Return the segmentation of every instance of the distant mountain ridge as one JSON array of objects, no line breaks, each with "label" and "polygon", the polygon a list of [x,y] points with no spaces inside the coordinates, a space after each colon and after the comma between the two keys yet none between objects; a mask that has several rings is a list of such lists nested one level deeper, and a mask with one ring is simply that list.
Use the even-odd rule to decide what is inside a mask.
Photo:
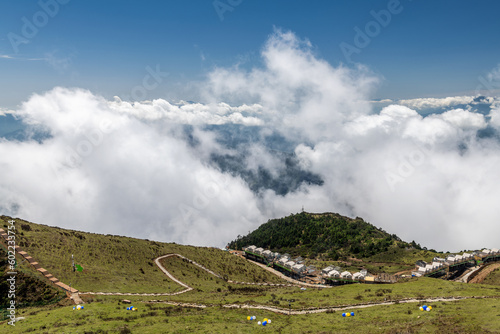
[{"label": "distant mountain ridge", "polygon": [[286,252],[304,257],[336,260],[350,256],[365,258],[379,253],[386,252],[392,248],[421,248],[416,242],[408,243],[403,241],[394,234],[390,234],[358,217],[353,219],[336,213],[312,213],[303,212],[282,218],[270,220],[246,236],[240,236],[228,244],[228,248],[239,249],[248,245],[253,245],[282,253]]}]

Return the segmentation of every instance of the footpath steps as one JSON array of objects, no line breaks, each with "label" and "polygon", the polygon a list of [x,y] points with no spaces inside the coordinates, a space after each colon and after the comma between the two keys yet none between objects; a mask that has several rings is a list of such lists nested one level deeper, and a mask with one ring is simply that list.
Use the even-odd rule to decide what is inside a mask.
[{"label": "footpath steps", "polygon": [[[15,252],[18,256],[27,261],[32,268],[44,276],[44,278],[48,280],[50,284],[66,292],[67,295],[72,297],[73,301],[77,304],[82,304],[83,300],[78,296],[79,291],[61,282],[40,265],[38,262],[25,251],[21,250],[20,246],[15,246]],[[0,227],[0,242],[8,249],[8,234]]]},{"label": "footpath steps", "polygon": [[82,299],[80,297],[78,293],[72,293],[70,297],[76,305],[82,304],[84,303]]}]

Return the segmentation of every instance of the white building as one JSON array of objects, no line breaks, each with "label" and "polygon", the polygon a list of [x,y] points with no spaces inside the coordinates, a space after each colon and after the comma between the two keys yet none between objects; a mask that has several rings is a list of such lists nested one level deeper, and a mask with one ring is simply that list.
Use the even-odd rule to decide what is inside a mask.
[{"label": "white building", "polygon": [[440,262],[433,262],[432,265],[433,269],[439,269],[443,267],[443,264]]},{"label": "white building", "polygon": [[348,279],[352,279],[352,274],[350,272],[346,271],[345,271],[341,273],[340,276],[342,278]]},{"label": "white building", "polygon": [[446,261],[450,264],[454,264],[456,263],[455,256],[453,255],[449,255],[446,259]]},{"label": "white building", "polygon": [[293,261],[289,261],[285,263],[284,266],[289,269],[291,270],[292,268],[296,263]]},{"label": "white building", "polygon": [[293,265],[291,269],[292,269],[293,272],[299,274],[303,273],[306,269],[306,266],[303,264],[297,264]]},{"label": "white building", "polygon": [[421,275],[423,275],[427,273],[427,271],[426,267],[418,267],[418,268],[417,272]]},{"label": "white building", "polygon": [[260,248],[256,248],[254,252],[254,253],[258,255],[262,255],[262,254],[264,251],[264,249],[259,247]]},{"label": "white building", "polygon": [[335,269],[334,268],[333,266],[329,266],[323,269],[322,270],[322,274],[324,275],[328,275],[329,272]]},{"label": "white building", "polygon": [[328,277],[331,277],[336,278],[340,277],[340,275],[339,271],[335,270],[332,270],[328,272]]},{"label": "white building", "polygon": [[365,278],[365,274],[364,276],[361,272],[357,272],[353,274],[352,277],[355,280],[361,280]]},{"label": "white building", "polygon": [[464,259],[464,260],[468,260],[474,257],[472,256],[474,255],[467,253],[463,253],[462,256]]},{"label": "white building", "polygon": [[250,245],[252,246],[245,247],[244,250],[245,251],[246,251],[254,253],[256,248],[258,248],[254,245]]},{"label": "white building", "polygon": [[267,258],[271,258],[273,253],[269,250],[265,250],[262,252],[262,256],[266,257]]}]

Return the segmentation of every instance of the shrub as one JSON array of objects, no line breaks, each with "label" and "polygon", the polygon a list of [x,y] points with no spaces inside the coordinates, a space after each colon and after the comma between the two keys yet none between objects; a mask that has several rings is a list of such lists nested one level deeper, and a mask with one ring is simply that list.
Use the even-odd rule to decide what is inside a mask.
[{"label": "shrub", "polygon": [[127,334],[132,333],[130,329],[126,326],[121,328],[120,327],[119,332],[121,334]]}]

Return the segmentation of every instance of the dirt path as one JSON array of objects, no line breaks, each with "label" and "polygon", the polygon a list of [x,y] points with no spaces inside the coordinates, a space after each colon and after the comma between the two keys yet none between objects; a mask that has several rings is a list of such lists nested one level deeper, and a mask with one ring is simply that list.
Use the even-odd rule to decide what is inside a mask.
[{"label": "dirt path", "polygon": [[330,311],[341,311],[366,308],[371,307],[393,305],[393,304],[418,303],[449,302],[458,301],[468,299],[500,298],[500,297],[470,297],[442,297],[422,299],[417,299],[413,298],[400,300],[362,304],[346,305],[335,306],[324,308],[314,308],[299,310],[293,310],[262,305],[237,304],[215,305],[207,305],[190,303],[186,303],[163,301],[143,301],[146,303],[158,303],[171,305],[175,306],[186,307],[199,308],[203,309],[209,307],[215,307],[217,306],[230,309],[251,309],[266,310],[274,313],[294,315],[298,315],[320,313],[324,313]]},{"label": "dirt path", "polygon": [[481,270],[476,276],[469,281],[469,283],[482,283],[484,280],[491,272],[500,267],[500,263],[493,263],[495,264],[488,265],[484,267]]},{"label": "dirt path", "polygon": [[78,293],[72,293],[70,299],[74,300],[73,301],[76,305],[81,304],[83,304],[84,303],[82,299],[80,297]]},{"label": "dirt path", "polygon": [[[155,263],[164,274],[171,280],[185,288],[184,290],[172,293],[132,293],[110,292],[80,292],[80,294],[87,295],[104,295],[127,296],[172,296],[177,295],[191,291],[193,288],[174,277],[160,262],[162,259],[175,256],[185,260],[194,265],[223,280],[223,277],[200,264],[183,256],[179,254],[168,254],[159,257],[154,260]],[[249,285],[274,286],[287,287],[296,286],[300,285],[285,284],[265,283],[245,282],[241,282],[237,281],[227,280],[228,283],[236,284]],[[300,282],[305,285],[316,287],[319,285],[314,285]],[[283,274],[273,270],[273,273]],[[295,284],[298,281],[293,280]],[[319,286],[320,287],[327,287],[325,286]],[[258,265],[258,263],[252,262]]]}]

